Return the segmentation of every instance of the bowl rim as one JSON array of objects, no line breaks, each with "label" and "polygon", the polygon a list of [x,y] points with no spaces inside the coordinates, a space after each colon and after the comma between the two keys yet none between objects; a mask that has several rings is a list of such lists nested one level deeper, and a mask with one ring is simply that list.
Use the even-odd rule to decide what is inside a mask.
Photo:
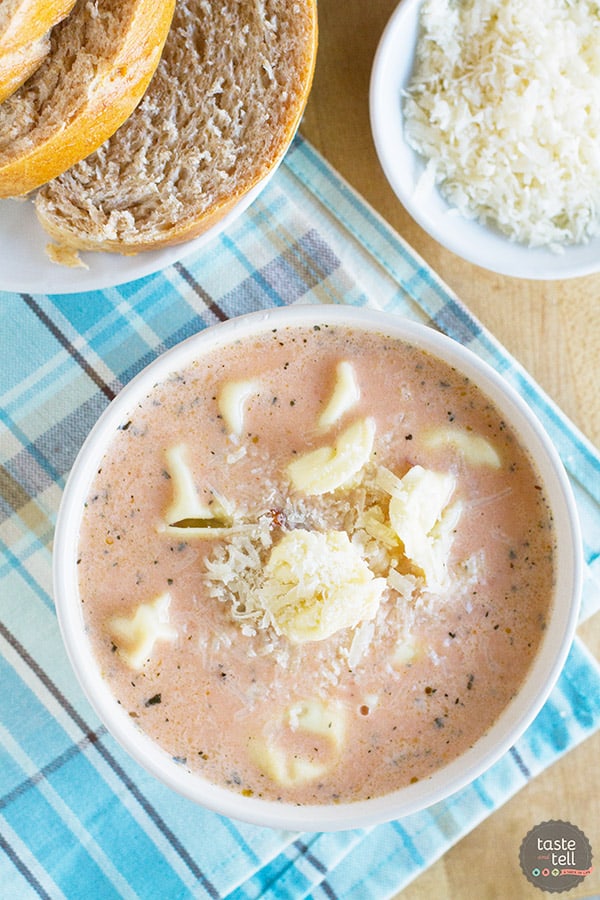
[{"label": "bowl rim", "polygon": [[[424,809],[468,785],[498,760],[534,720],[558,679],[573,640],[578,617],[582,580],[582,546],[578,516],[572,489],[557,451],[530,407],[503,377],[470,349],[429,326],[396,314],[360,307],[303,304],[248,313],[203,329],[161,354],[133,378],[108,405],[86,437],[68,476],[57,518],[53,554],[53,589],[58,621],[66,652],[83,692],[108,731],[136,762],[173,790],[211,811],[256,825],[292,831],[334,831],[377,825]],[[381,332],[423,348],[458,367],[487,393],[518,432],[533,458],[545,487],[558,526],[566,533],[557,550],[557,584],[554,607],[544,639],[521,688],[490,729],[466,752],[425,780],[380,797],[334,805],[297,806],[240,795],[188,772],[133,724],[109,690],[95,664],[90,667],[91,649],[86,635],[77,584],[77,537],[83,512],[83,504],[99,462],[115,431],[126,419],[137,398],[158,382],[207,350],[275,328],[319,323],[338,325]]]},{"label": "bowl rim", "polygon": [[424,0],[400,0],[384,28],[373,58],[369,88],[369,114],[372,137],[379,162],[386,178],[400,202],[419,226],[440,244],[463,259],[489,271],[515,278],[531,280],[551,280],[568,279],[592,274],[600,271],[600,236],[587,242],[566,246],[558,253],[547,247],[530,247],[516,242],[474,219],[468,219],[450,206],[436,188],[420,200],[414,195],[417,181],[424,168],[424,161],[407,143],[404,136],[404,118],[401,111],[401,92],[407,85],[412,71],[417,41],[419,10]]}]

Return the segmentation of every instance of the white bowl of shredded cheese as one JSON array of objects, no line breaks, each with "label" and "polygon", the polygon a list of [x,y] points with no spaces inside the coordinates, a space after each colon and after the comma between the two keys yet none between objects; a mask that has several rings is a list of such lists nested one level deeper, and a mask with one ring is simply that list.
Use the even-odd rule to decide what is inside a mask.
[{"label": "white bowl of shredded cheese", "polygon": [[396,195],[417,223],[441,244],[468,261],[502,274],[528,279],[563,279],[600,271],[600,15],[590,0],[576,4],[519,0],[465,0],[402,0],[386,27],[375,56],[371,79],[370,107],[372,131],[380,163]]}]

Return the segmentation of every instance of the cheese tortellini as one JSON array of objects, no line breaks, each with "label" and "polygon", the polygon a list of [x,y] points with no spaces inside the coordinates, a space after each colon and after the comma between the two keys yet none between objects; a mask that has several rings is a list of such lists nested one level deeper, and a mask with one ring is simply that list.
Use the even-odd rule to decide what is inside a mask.
[{"label": "cheese tortellini", "polygon": [[272,550],[265,569],[265,579],[259,593],[262,607],[268,611],[276,630],[295,644],[327,638],[342,628],[353,628],[361,622],[372,619],[377,611],[386,583],[384,578],[375,578],[360,553],[351,543],[346,532],[313,532],[297,529],[287,533]]},{"label": "cheese tortellini", "polygon": [[334,491],[350,482],[360,471],[370,459],[374,441],[376,428],[374,420],[369,417],[354,422],[341,432],[333,444],[317,448],[300,456],[289,464],[288,471],[294,489],[310,496],[319,495]]},{"label": "cheese tortellini", "polygon": [[107,627],[119,655],[130,668],[137,670],[141,669],[150,657],[153,651],[155,643],[160,640],[175,641],[178,632],[170,625],[169,608],[172,599],[168,592],[161,595],[153,601],[139,605],[131,616],[115,616],[108,620]]},{"label": "cheese tortellini", "polygon": [[[345,711],[341,705],[332,702],[326,703],[319,699],[309,699],[293,705],[286,710],[281,718],[273,722],[259,735],[251,735],[248,740],[250,757],[258,767],[280,785],[287,787],[297,787],[324,776],[337,761],[344,745],[346,733],[346,720]],[[313,738],[308,744],[302,739],[309,736]]]}]

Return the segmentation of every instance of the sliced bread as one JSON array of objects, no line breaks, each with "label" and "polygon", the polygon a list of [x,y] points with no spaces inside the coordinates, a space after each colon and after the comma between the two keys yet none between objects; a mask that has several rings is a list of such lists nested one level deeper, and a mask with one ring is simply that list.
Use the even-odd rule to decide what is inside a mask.
[{"label": "sliced bread", "polygon": [[50,52],[32,76],[0,105],[0,198],[23,195],[40,186],[95,150],[120,126],[139,102],[157,66],[171,22],[175,0],[78,0],[70,15],[52,29]]},{"label": "sliced bread", "polygon": [[214,225],[280,162],[295,132],[307,100],[315,64],[317,24],[315,0],[178,0],[171,29],[160,64],[141,103],[121,128],[93,154],[43,187],[36,196],[36,209],[43,226],[63,246],[130,254],[188,240]]},{"label": "sliced bread", "polygon": [[16,90],[38,67],[49,51],[50,47],[49,33],[52,28],[68,14],[74,5],[75,0],[3,0],[0,4],[0,102]]},{"label": "sliced bread", "polygon": [[50,46],[49,37],[46,35],[13,51],[0,52],[0,103],[19,88],[39,66],[49,52]]}]

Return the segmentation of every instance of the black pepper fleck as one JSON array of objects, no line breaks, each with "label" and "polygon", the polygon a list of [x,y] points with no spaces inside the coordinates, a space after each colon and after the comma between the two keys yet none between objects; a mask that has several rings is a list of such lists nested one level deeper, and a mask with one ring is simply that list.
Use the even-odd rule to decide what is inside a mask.
[{"label": "black pepper fleck", "polygon": [[161,703],[162,699],[161,693],[157,693],[147,700],[145,701],[144,706],[147,707],[153,706]]}]

